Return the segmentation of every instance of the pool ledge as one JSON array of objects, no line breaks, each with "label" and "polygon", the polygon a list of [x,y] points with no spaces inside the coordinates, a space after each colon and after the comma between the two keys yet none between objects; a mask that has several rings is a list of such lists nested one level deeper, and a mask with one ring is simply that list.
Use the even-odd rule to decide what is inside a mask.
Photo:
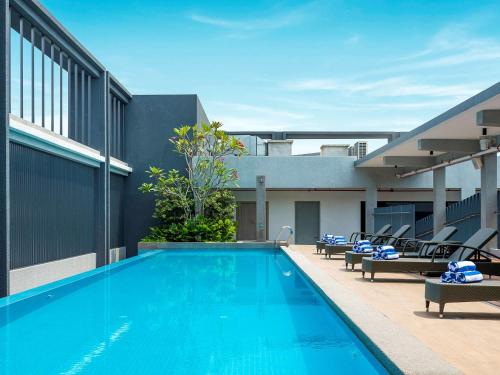
[{"label": "pool ledge", "polygon": [[285,247],[281,248],[320,290],[333,306],[340,311],[343,317],[356,333],[365,343],[368,347],[372,347],[374,354],[390,372],[398,372],[411,375],[453,375],[463,373],[446,361],[415,337],[404,330],[382,313],[366,303],[321,269],[316,266],[302,254],[298,251]]},{"label": "pool ledge", "polygon": [[138,242],[138,250],[164,250],[173,249],[177,250],[190,249],[190,250],[195,249],[199,250],[206,249],[218,249],[220,250],[225,249],[234,250],[235,248],[240,249],[271,249],[276,248],[274,242],[264,242],[247,241],[243,242]]}]

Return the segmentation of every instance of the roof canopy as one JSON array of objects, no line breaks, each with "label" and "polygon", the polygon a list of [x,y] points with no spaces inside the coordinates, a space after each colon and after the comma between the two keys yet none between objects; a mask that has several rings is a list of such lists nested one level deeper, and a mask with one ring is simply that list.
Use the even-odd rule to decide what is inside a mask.
[{"label": "roof canopy", "polygon": [[[466,155],[471,155],[485,149],[480,144],[480,139],[486,136],[500,136],[500,111],[484,111],[488,110],[500,110],[500,82],[472,97],[442,114],[383,146],[355,162],[356,167],[378,167],[411,169],[425,168],[435,166],[447,160],[457,159]],[[482,113],[478,117],[478,112]]]}]

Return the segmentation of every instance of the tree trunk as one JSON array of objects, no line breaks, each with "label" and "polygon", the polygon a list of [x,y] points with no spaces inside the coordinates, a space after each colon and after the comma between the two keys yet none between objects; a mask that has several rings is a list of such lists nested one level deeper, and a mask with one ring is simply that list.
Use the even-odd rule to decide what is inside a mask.
[{"label": "tree trunk", "polygon": [[202,203],[199,199],[195,197],[194,201],[195,207],[195,216],[204,216],[204,209]]}]

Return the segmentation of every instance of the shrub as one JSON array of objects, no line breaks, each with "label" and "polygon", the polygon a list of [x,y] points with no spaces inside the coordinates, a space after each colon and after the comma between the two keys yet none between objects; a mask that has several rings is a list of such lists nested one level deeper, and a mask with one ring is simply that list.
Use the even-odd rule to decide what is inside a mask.
[{"label": "shrub", "polygon": [[235,214],[236,208],[236,200],[234,194],[227,187],[235,185],[238,178],[236,170],[225,166],[224,157],[229,155],[240,156],[245,153],[243,145],[236,139],[222,132],[220,123],[213,123],[190,126],[184,126],[178,129],[173,129],[176,135],[169,140],[175,147],[175,152],[183,155],[186,162],[186,176],[174,169],[167,173],[162,169],[152,166],[147,172],[150,181],[142,184],[138,189],[144,193],[154,195],[155,203],[153,217],[158,220],[158,225],[150,228],[150,233],[142,240],[160,242],[164,241],[187,242],[207,241],[214,242],[234,241],[236,230]]}]

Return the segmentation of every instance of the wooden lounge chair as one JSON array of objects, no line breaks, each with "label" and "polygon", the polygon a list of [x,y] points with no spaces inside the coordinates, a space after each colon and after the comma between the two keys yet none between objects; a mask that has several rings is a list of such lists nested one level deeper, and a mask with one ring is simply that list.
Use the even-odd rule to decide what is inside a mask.
[{"label": "wooden lounge chair", "polygon": [[446,303],[467,302],[492,301],[500,300],[500,280],[485,280],[479,283],[463,284],[457,284],[443,283],[439,280],[426,280],[425,287],[425,291],[426,311],[429,311],[430,302],[434,302],[439,304],[439,317],[444,318],[444,307]]},{"label": "wooden lounge chair", "polygon": [[[328,245],[325,248],[325,258],[327,255],[345,253],[345,258],[347,263],[348,252],[350,254],[348,259],[354,260],[359,258],[358,264],[364,256],[371,256],[371,254],[360,254],[352,252],[352,245],[348,246]],[[411,226],[409,225],[403,225],[392,235],[379,235],[378,237],[379,241],[378,244],[383,244],[387,245],[396,246],[402,242],[400,241],[406,240],[402,236],[410,230]],[[374,243],[375,245],[378,243]]]},{"label": "wooden lounge chair", "polygon": [[[405,257],[423,257],[432,256],[432,254],[436,249],[437,243],[441,243],[448,240],[457,230],[455,227],[449,226],[440,230],[430,241],[426,241],[415,239],[409,239],[404,242],[403,249],[400,256]],[[361,264],[364,257],[371,257],[372,253],[358,253],[351,251],[347,251],[345,254],[346,270],[351,263],[351,270],[354,270],[355,264]],[[406,251],[410,246],[417,251]]]},{"label": "wooden lounge chair", "polygon": [[[490,275],[500,274],[500,263],[495,263],[491,262],[491,258],[498,258],[498,257],[482,249],[487,243],[497,235],[497,230],[490,228],[481,228],[465,242],[461,245],[454,245],[447,243],[436,244],[436,248],[431,258],[402,258],[395,260],[376,260],[366,257],[362,259],[362,274],[364,279],[366,271],[371,274],[370,280],[374,282],[374,275],[379,272],[390,273],[413,272],[445,272],[447,269],[448,262],[453,261],[469,260],[475,257],[477,269],[482,273]],[[458,248],[446,259],[447,251],[438,252],[441,249],[447,248]],[[435,256],[438,254],[443,254],[443,257]],[[481,256],[488,257],[481,260]]]},{"label": "wooden lounge chair", "polygon": [[[377,232],[373,233],[361,232],[355,232],[351,234],[349,243],[347,246],[351,248],[354,241],[358,238],[364,237],[366,239],[375,242],[379,239],[379,237],[386,234],[391,228],[391,224],[386,224],[380,228]],[[317,253],[321,254],[323,250],[325,250],[327,243],[323,241],[316,241],[316,249]]]}]

